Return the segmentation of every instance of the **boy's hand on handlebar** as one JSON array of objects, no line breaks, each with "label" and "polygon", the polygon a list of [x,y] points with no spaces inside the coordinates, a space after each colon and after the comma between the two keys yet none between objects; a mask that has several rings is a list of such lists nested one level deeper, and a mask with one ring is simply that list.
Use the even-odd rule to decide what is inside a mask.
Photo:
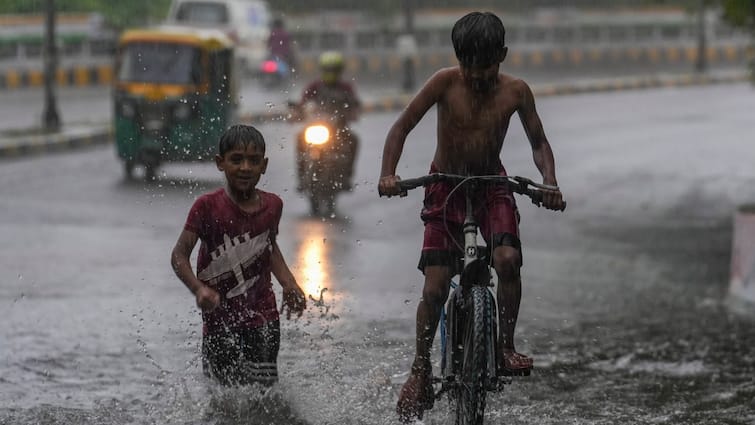
[{"label": "boy's hand on handlebar", "polygon": [[563,211],[566,207],[566,203],[563,199],[563,196],[560,190],[554,190],[540,189],[542,193],[542,204],[545,208],[556,211]]},{"label": "boy's hand on handlebar", "polygon": [[406,192],[402,192],[397,183],[401,180],[399,176],[395,175],[388,175],[380,177],[378,188],[379,196],[385,196],[389,197],[398,195],[402,196],[406,196]]}]

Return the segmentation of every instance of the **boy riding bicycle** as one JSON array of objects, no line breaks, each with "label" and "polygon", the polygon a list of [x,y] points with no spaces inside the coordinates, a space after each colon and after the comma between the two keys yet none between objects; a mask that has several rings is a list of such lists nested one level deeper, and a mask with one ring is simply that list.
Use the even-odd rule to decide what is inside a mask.
[{"label": "boy riding bicycle", "polygon": [[[534,161],[543,178],[543,185],[557,186],[553,154],[535,107],[532,91],[524,81],[498,71],[507,53],[504,26],[498,17],[488,12],[472,12],[458,20],[452,29],[452,39],[459,66],[441,69],[428,80],[389,130],[384,147],[379,192],[389,196],[401,194],[395,173],[407,136],[432,106],[437,104],[438,140],[430,171],[466,175],[507,175],[499,157],[512,114],[518,113],[532,148]],[[421,217],[425,225],[423,246],[419,266],[425,277],[424,289],[417,310],[416,333],[416,352],[409,377],[401,391],[396,410],[403,421],[417,418],[434,403],[430,351],[442,308],[448,296],[451,277],[458,272],[456,266],[460,253],[458,247],[465,210],[464,191],[451,192],[453,186],[441,181],[427,187]],[[498,277],[498,303],[500,336],[497,357],[503,361],[498,366],[500,373],[525,374],[533,367],[533,359],[515,351],[514,334],[521,296],[520,268],[522,263],[518,226],[519,215],[511,191],[501,186],[483,187],[475,198],[482,202],[474,206],[482,234],[492,251],[493,264]],[[547,209],[560,210],[565,206],[560,191],[546,190],[542,202]]]}]

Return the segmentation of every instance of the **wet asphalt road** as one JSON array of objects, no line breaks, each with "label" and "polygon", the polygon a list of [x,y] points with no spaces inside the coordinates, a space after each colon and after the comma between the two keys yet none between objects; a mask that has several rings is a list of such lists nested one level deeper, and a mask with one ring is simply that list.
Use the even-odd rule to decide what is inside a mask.
[{"label": "wet asphalt road", "polygon": [[[378,199],[375,187],[384,135],[395,114],[366,115],[356,128],[362,139],[356,191],[339,199],[337,218],[324,220],[307,217],[306,201],[293,192],[292,142],[296,128],[280,123],[260,127],[267,139],[270,164],[262,188],[281,194],[285,203],[279,243],[296,277],[312,298],[309,311],[299,321],[284,321],[280,360],[281,383],[272,395],[260,398],[246,390],[219,390],[203,380],[198,359],[200,320],[191,296],[169,269],[169,253],[195,196],[222,184],[221,175],[209,164],[166,165],[158,183],[125,182],[111,146],[0,163],[0,272],[0,305],[5,316],[0,332],[0,423],[147,424],[239,424],[244,423],[395,424],[394,405],[413,354],[414,314],[422,280],[416,267],[422,232],[419,216],[420,192],[403,199]],[[570,207],[564,214],[540,210],[520,198],[524,252],[524,293],[517,336],[517,348],[536,357],[536,371],[489,400],[489,423],[528,424],[755,424],[755,316],[753,306],[741,306],[727,297],[731,218],[736,205],[755,200],[751,127],[755,90],[743,84],[540,99],[537,105],[556,156],[559,181]],[[426,173],[433,146],[435,119],[431,114],[411,134],[398,173],[408,178]],[[514,121],[502,155],[510,174],[538,177],[519,122]],[[450,423],[447,403],[441,400],[425,419],[426,424]]]}]

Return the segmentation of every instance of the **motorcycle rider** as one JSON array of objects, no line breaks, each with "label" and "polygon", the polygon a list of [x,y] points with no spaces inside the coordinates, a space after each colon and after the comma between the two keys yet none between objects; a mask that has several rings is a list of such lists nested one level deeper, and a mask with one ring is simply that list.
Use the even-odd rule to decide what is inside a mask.
[{"label": "motorcycle rider", "polygon": [[[349,165],[344,171],[343,187],[347,190],[352,189],[351,181],[357,154],[359,141],[356,135],[350,131],[348,124],[358,119],[361,111],[361,103],[352,84],[342,79],[345,63],[343,55],[336,51],[326,51],[320,55],[318,61],[320,76],[306,87],[299,103],[296,107],[299,117],[308,103],[313,103],[322,118],[329,120],[338,131],[335,143],[345,156]],[[297,190],[301,192],[304,188],[305,180],[304,176],[306,161],[303,154],[305,150],[306,144],[302,136],[297,141],[297,173],[298,181]]]},{"label": "motorcycle rider", "polygon": [[270,58],[284,61],[287,67],[293,71],[297,67],[295,53],[293,45],[293,38],[286,28],[282,17],[277,17],[273,19],[267,43]]}]

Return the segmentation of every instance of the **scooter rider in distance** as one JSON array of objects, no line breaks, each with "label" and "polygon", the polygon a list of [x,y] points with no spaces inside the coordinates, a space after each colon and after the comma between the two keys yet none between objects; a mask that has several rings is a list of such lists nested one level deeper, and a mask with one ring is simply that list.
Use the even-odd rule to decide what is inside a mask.
[{"label": "scooter rider in distance", "polygon": [[[358,119],[361,111],[361,103],[352,84],[342,79],[344,67],[344,57],[340,52],[329,51],[321,54],[319,58],[320,78],[312,82],[305,88],[300,103],[296,105],[297,113],[301,117],[302,111],[308,103],[314,103],[322,117],[331,120],[335,128],[347,131],[340,132],[337,142],[348,160],[348,166],[344,174],[344,187],[350,191],[359,141],[356,135],[348,130],[348,124]],[[303,157],[305,146],[304,140],[300,138],[297,142],[297,174],[298,180],[297,191],[303,191],[304,185],[304,173],[305,161]]]}]

